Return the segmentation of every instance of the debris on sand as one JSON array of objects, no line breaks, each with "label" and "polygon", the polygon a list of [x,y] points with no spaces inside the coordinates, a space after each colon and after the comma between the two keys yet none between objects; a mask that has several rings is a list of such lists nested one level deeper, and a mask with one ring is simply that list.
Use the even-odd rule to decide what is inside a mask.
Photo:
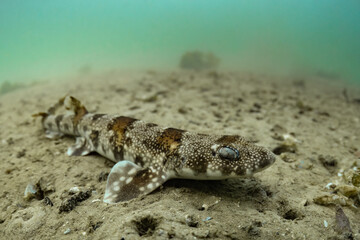
[{"label": "debris on sand", "polygon": [[197,228],[199,223],[193,215],[186,215],[185,218],[186,225],[190,227]]},{"label": "debris on sand", "polygon": [[110,172],[106,172],[102,171],[99,175],[98,178],[98,182],[103,182],[107,180],[109,173]]},{"label": "debris on sand", "polygon": [[285,140],[272,150],[276,155],[280,155],[280,154],[288,152],[291,153],[295,153],[297,150],[297,145],[300,141],[290,134],[284,134],[282,138]]},{"label": "debris on sand", "polygon": [[325,206],[329,205],[333,205],[350,206],[354,206],[354,202],[350,199],[344,196],[340,196],[335,194],[328,195],[330,194],[326,194],[321,196],[313,198],[314,203],[318,204],[319,205],[325,205]]},{"label": "debris on sand", "polygon": [[49,197],[45,197],[43,200],[45,205],[53,206],[53,204],[50,198]]},{"label": "debris on sand", "polygon": [[81,191],[64,201],[63,202],[59,208],[59,213],[65,212],[69,212],[73,210],[78,204],[79,203],[86,200],[91,197],[92,190],[89,190],[85,191]]},{"label": "debris on sand", "polygon": [[352,230],[350,224],[350,222],[348,218],[341,207],[339,206],[336,207],[335,224],[335,231],[339,233],[340,234],[350,235],[352,234]]},{"label": "debris on sand", "polygon": [[350,206],[356,208],[360,206],[360,188],[356,185],[358,184],[357,179],[359,174],[359,170],[357,169],[350,169],[346,171],[340,170],[337,175],[338,179],[329,183],[324,187],[332,193],[313,198],[315,204],[324,205],[331,205]]}]

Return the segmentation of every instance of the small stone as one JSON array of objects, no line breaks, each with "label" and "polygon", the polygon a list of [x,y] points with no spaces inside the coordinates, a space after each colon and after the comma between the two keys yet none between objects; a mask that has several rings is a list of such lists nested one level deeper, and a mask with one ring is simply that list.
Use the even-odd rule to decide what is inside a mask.
[{"label": "small stone", "polygon": [[16,169],[11,168],[13,169],[7,169],[5,170],[5,174],[10,174]]},{"label": "small stone", "polygon": [[99,227],[100,228],[103,223],[102,221],[98,221],[100,222],[96,222],[95,224],[92,224],[91,228],[92,226],[92,231],[96,231]]},{"label": "small stone", "polygon": [[136,97],[136,100],[139,100],[145,102],[153,102],[157,101],[158,97],[157,93],[153,93],[149,94],[144,94]]},{"label": "small stone", "polygon": [[10,145],[14,144],[14,142],[13,138],[9,137],[11,138],[5,139],[4,139],[0,142],[2,142],[2,144],[6,145],[4,144]]},{"label": "small stone", "polygon": [[295,165],[297,169],[301,169],[310,170],[313,168],[313,164],[311,162],[302,160],[300,161],[296,164]]},{"label": "small stone", "polygon": [[307,199],[303,199],[305,200],[301,201],[301,205],[304,206],[308,206],[309,205],[309,201]]},{"label": "small stone", "polygon": [[188,112],[186,108],[182,107],[181,106],[178,110],[179,113],[183,114],[187,114]]},{"label": "small stone", "polygon": [[300,100],[298,101],[297,101],[296,105],[299,109],[299,113],[302,114],[305,112],[309,112],[313,110],[314,109],[310,106],[306,105]]},{"label": "small stone", "polygon": [[185,221],[188,226],[190,227],[194,227],[194,228],[198,227],[198,221],[196,221],[194,216],[192,215],[186,215],[185,217]]},{"label": "small stone", "polygon": [[36,198],[38,200],[42,200],[44,197],[44,193],[40,187],[40,185],[38,184],[34,185],[31,183],[29,183],[26,188],[24,192],[24,199],[28,201],[34,198]]},{"label": "small stone", "polygon": [[325,188],[331,190],[329,189],[334,189],[336,186],[336,184],[329,182],[331,183],[328,183],[325,187]]},{"label": "small stone", "polygon": [[200,208],[199,210],[201,211],[205,211],[203,210],[207,211],[209,207],[208,205],[204,203]]},{"label": "small stone", "polygon": [[158,236],[161,236],[166,235],[167,232],[162,229],[159,229],[157,233]]},{"label": "small stone", "polygon": [[26,154],[26,149],[22,149],[24,150],[19,151],[16,156],[18,158],[24,157]]},{"label": "small stone", "polygon": [[295,153],[297,151],[297,147],[296,142],[294,139],[288,138],[287,139],[287,135],[284,135],[284,139],[285,139],[282,143],[275,148],[274,147],[273,151],[276,155],[280,155],[280,154],[288,152],[293,153]]},{"label": "small stone", "polygon": [[104,172],[104,171],[100,173],[98,177],[98,181],[101,182],[106,181],[108,177],[109,173],[108,172]]},{"label": "small stone", "polygon": [[360,187],[360,171],[357,170],[353,175],[351,181],[354,186],[359,187]]},{"label": "small stone", "polygon": [[69,189],[69,191],[70,194],[75,194],[79,192],[80,192],[80,191],[79,187],[75,186]]},{"label": "small stone", "polygon": [[353,200],[348,198],[344,196],[339,196],[334,194],[328,195],[329,194],[317,197],[316,197],[313,199],[314,203],[320,205],[338,205],[338,204],[342,206],[354,206],[354,204]]},{"label": "small stone", "polygon": [[66,235],[70,233],[71,231],[71,229],[69,228],[64,231],[64,235]]},{"label": "small stone", "polygon": [[337,130],[338,126],[338,125],[331,124],[329,127],[329,129],[333,131]]},{"label": "small stone", "polygon": [[280,156],[280,158],[285,162],[289,163],[297,161],[296,160],[296,159],[292,157],[287,153],[283,152],[285,153],[281,153]]},{"label": "small stone", "polygon": [[360,189],[358,187],[354,186],[341,184],[342,185],[337,186],[335,189],[336,192],[340,192],[343,195],[347,197],[355,197],[360,193]]},{"label": "small stone", "polygon": [[324,221],[324,225],[326,229],[328,227],[328,223],[325,219]]},{"label": "small stone", "polygon": [[259,237],[261,234],[261,230],[260,228],[262,227],[262,223],[259,221],[254,221],[251,225],[245,226],[241,228],[247,232],[249,236],[254,237]]},{"label": "small stone", "polygon": [[49,197],[45,197],[44,200],[44,204],[46,205],[53,206],[53,204]]},{"label": "small stone", "polygon": [[33,184],[29,183],[26,188],[24,193],[24,197],[26,200],[30,200],[30,199],[34,198],[37,192],[37,189]]}]

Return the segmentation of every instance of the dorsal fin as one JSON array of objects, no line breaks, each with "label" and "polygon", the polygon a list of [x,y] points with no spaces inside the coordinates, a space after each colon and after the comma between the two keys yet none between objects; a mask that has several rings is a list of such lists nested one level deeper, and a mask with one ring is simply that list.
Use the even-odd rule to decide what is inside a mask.
[{"label": "dorsal fin", "polygon": [[73,112],[76,115],[82,114],[83,115],[89,112],[87,110],[85,107],[79,100],[72,96],[66,96],[63,101],[66,109]]},{"label": "dorsal fin", "polygon": [[84,115],[88,113],[88,112],[84,105],[77,99],[71,96],[66,96],[64,100],[64,104],[66,109],[75,115],[73,122],[75,127]]}]

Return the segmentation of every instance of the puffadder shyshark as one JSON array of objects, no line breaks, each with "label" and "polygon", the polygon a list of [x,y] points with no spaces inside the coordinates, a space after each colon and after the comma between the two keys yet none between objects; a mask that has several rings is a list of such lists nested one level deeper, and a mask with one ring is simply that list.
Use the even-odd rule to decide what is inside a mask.
[{"label": "puffadder shyshark", "polygon": [[[174,128],[165,128],[152,123],[148,123],[129,117],[113,115],[89,113],[79,100],[70,96],[61,99],[46,112],[41,112],[33,116],[42,116],[42,125],[46,132],[46,136],[50,138],[67,135],[76,137],[76,143],[66,151],[69,156],[81,156],[96,152],[116,163],[108,176],[104,199],[105,203],[114,203],[129,200],[150,193],[170,178],[181,178],[203,180],[216,180],[249,176],[270,166],[275,160],[275,155],[263,147],[257,146],[237,135],[211,135],[194,133]],[[64,114],[55,114],[62,105],[66,110]]]}]

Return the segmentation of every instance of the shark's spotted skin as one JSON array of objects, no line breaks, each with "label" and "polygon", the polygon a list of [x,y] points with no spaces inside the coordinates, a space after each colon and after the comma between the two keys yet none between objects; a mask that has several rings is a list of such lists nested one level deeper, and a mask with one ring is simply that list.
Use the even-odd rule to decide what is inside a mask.
[{"label": "shark's spotted skin", "polygon": [[[52,138],[64,135],[71,135],[76,137],[76,143],[67,149],[67,154],[71,156],[83,156],[95,151],[117,163],[112,169],[108,177],[104,201],[110,203],[129,200],[150,193],[169,179],[174,178],[205,179],[209,180],[233,178],[251,175],[270,166],[275,160],[275,156],[269,151],[262,147],[257,146],[236,135],[209,135],[193,133],[174,128],[164,128],[152,123],[148,123],[129,117],[89,113],[83,105],[73,97],[69,96],[62,99],[45,113],[34,114],[42,117],[42,123],[48,137]],[[67,110],[65,114],[55,114],[56,110],[63,105]]]}]

